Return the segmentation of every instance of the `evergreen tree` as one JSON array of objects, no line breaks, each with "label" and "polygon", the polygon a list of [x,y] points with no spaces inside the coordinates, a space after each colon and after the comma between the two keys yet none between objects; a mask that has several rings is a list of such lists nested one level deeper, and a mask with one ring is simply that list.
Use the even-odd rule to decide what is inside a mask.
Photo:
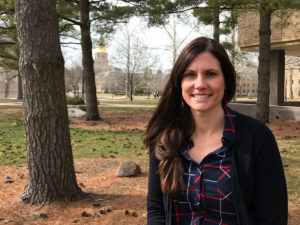
[{"label": "evergreen tree", "polygon": [[300,1],[287,0],[283,1],[279,0],[271,0],[273,1],[265,0],[260,0],[259,2],[253,1],[248,1],[241,6],[246,9],[258,10],[260,15],[259,38],[259,55],[258,78],[258,93],[256,106],[256,118],[265,123],[269,123],[269,99],[270,89],[269,85],[270,77],[270,69],[271,47],[270,39],[271,35],[271,27],[270,29],[271,21],[271,17],[275,12],[279,12],[282,16],[287,14],[287,12],[294,10],[292,9],[300,8]]},{"label": "evergreen tree", "polygon": [[270,56],[271,52],[270,43],[270,34],[271,36],[270,24],[271,16],[274,12],[279,11],[284,14],[288,11],[300,8],[300,1],[288,0],[240,0],[229,0],[225,1],[219,0],[185,0],[179,1],[167,0],[163,1],[159,0],[153,0],[140,3],[136,0],[137,4],[144,8],[140,12],[149,16],[149,23],[151,24],[164,23],[167,14],[180,13],[185,12],[190,10],[194,10],[194,15],[196,16],[207,24],[214,24],[214,37],[217,41],[221,30],[216,28],[220,25],[219,16],[221,11],[228,10],[237,10],[238,13],[244,10],[258,10],[260,14],[259,43],[259,58],[258,77],[259,81],[258,88],[258,94],[256,111],[256,117],[263,122],[269,122],[269,94],[270,90],[269,86],[270,74]]},{"label": "evergreen tree", "polygon": [[84,196],[76,181],[71,145],[65,92],[64,77],[64,60],[61,52],[59,40],[58,18],[55,7],[55,1],[41,0],[16,0],[16,16],[18,35],[20,43],[20,72],[24,80],[24,120],[29,173],[28,182],[21,197],[22,201],[37,205],[48,204],[57,199],[61,199],[66,198],[70,200],[77,200]]},{"label": "evergreen tree", "polygon": [[96,32],[100,33],[102,37],[112,33],[115,25],[129,18],[129,16],[133,14],[135,8],[124,6],[122,7],[113,5],[107,1],[73,0],[58,0],[58,9],[59,17],[63,20],[69,22],[64,25],[68,26],[76,25],[80,27],[81,35],[82,60],[83,70],[83,80],[87,106],[86,115],[87,115],[86,120],[97,120],[101,119],[98,112],[95,79],[95,74],[93,65],[91,31],[92,23],[94,21],[94,28]]}]

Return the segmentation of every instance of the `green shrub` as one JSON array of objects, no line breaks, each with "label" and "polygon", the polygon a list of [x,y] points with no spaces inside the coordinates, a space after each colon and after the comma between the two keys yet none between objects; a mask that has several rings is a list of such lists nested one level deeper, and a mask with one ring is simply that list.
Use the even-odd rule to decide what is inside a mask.
[{"label": "green shrub", "polygon": [[71,97],[67,96],[67,104],[74,105],[78,105],[83,104],[85,103],[83,98],[78,95],[77,96]]}]

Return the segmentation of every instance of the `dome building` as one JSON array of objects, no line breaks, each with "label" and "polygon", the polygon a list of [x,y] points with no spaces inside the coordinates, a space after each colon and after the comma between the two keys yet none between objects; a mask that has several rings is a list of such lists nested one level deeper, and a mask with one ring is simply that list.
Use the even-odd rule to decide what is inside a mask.
[{"label": "dome building", "polygon": [[95,55],[94,64],[94,68],[95,74],[100,73],[98,72],[106,71],[108,68],[108,54],[106,48],[103,46],[98,46]]},{"label": "dome building", "polygon": [[97,49],[96,53],[94,55],[94,65],[95,77],[96,89],[98,93],[123,93],[125,89],[124,74],[119,68],[112,67],[108,65],[108,54],[106,48],[103,46],[98,46]]}]

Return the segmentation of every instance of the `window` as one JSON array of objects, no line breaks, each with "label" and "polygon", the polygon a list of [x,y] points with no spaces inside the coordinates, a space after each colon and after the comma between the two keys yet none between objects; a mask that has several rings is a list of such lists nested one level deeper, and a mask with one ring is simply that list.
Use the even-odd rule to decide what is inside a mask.
[{"label": "window", "polygon": [[298,84],[300,84],[300,78],[298,81]]},{"label": "window", "polygon": [[243,87],[245,87],[245,83],[243,83]]},{"label": "window", "polygon": [[249,83],[247,83],[247,87],[249,87]]},{"label": "window", "polygon": [[252,93],[255,93],[255,91],[256,90],[252,89]]},{"label": "window", "polygon": [[298,95],[300,98],[300,91],[298,91]]}]

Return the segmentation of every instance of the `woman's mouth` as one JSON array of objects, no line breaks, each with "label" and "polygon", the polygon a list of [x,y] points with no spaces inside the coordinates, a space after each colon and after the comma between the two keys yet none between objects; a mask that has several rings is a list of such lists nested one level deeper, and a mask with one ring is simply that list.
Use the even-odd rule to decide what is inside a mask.
[{"label": "woman's mouth", "polygon": [[203,94],[199,95],[201,94],[192,94],[191,96],[194,98],[200,99],[204,99],[209,97],[210,96],[212,95],[206,94],[205,95]]}]

